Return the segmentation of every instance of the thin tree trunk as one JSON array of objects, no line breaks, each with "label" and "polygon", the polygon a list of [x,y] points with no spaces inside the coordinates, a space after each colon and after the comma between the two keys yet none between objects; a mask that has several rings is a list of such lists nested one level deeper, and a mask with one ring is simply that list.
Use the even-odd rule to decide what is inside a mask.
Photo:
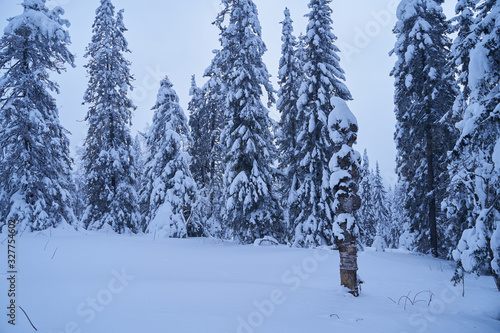
[{"label": "thin tree trunk", "polygon": [[493,275],[495,282],[495,283],[497,287],[498,291],[500,291],[500,276],[498,275],[494,272],[493,271]]},{"label": "thin tree trunk", "polygon": [[435,179],[434,160],[434,153],[431,130],[427,130],[427,136],[426,140],[427,142],[426,149],[428,172],[428,190],[431,195],[429,199],[429,209],[428,213],[430,232],[431,252],[434,257],[438,256],[437,228],[436,211]]}]

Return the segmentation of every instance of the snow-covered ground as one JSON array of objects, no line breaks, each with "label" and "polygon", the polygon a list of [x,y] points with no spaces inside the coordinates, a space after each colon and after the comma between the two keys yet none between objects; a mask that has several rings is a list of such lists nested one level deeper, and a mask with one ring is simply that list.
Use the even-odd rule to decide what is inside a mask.
[{"label": "snow-covered ground", "polygon": [[[360,275],[365,281],[360,298],[352,297],[339,288],[339,260],[337,251],[297,249],[280,246],[244,246],[205,239],[154,239],[149,236],[122,236],[91,233],[53,232],[50,238],[47,234],[24,235],[17,239],[17,262],[18,266],[17,301],[27,312],[39,332],[70,333],[82,332],[97,333],[180,332],[227,333],[360,332],[500,332],[500,296],[491,277],[466,277],[466,296],[461,297],[462,287],[453,287],[449,281],[453,272],[453,263],[413,254],[365,251],[359,256]],[[2,276],[0,284],[1,317],[0,332],[34,332],[23,313],[18,309],[15,328],[7,324],[8,280]],[[1,246],[0,274],[5,275],[7,251],[5,241]]]}]

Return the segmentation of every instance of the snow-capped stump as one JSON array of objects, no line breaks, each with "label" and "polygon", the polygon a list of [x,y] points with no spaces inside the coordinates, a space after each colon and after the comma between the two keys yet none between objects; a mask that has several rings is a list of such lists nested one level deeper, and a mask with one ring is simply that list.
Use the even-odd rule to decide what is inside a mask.
[{"label": "snow-capped stump", "polygon": [[361,155],[351,147],[356,142],[358,129],[357,120],[348,107],[345,101],[337,97],[333,97],[331,101],[333,109],[329,117],[330,134],[335,146],[336,151],[330,161],[330,168],[331,172],[330,185],[334,192],[335,224],[333,229],[340,256],[340,264],[341,284],[349,289],[350,293],[355,296],[359,296],[359,282],[357,276],[357,251],[356,240],[358,229],[353,213],[361,207],[361,200],[357,193],[361,167]]},{"label": "snow-capped stump", "polygon": [[270,236],[265,236],[264,238],[260,238],[255,240],[254,242],[254,246],[274,246],[279,245],[279,243],[274,237]]}]

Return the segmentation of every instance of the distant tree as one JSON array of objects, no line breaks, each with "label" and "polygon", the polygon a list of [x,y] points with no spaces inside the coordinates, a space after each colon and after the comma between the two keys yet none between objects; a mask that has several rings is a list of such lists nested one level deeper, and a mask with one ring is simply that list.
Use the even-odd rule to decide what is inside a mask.
[{"label": "distant tree", "polygon": [[470,95],[463,93],[463,97],[469,97],[463,102],[462,119],[457,125],[461,133],[453,152],[458,164],[462,166],[453,176],[460,177],[463,187],[468,190],[472,211],[470,215],[468,228],[464,231],[453,255],[458,264],[455,280],[460,280],[462,271],[479,274],[484,267],[493,274],[498,289],[500,290],[500,231],[498,227],[500,216],[500,97],[499,89],[500,75],[500,27],[495,23],[500,21],[500,4],[496,1],[488,0],[480,3],[477,9],[477,17],[472,30],[467,38],[475,40],[474,46],[470,51],[464,50],[464,57],[469,57],[468,67],[461,70],[468,73],[467,87],[463,91],[469,91]]},{"label": "distant tree", "polygon": [[144,156],[143,149],[144,133],[139,133],[135,136],[132,148],[134,164],[134,168],[136,172],[135,179],[136,177],[136,187],[135,185],[136,192],[139,192],[141,188],[142,180],[144,172]]},{"label": "distant tree", "polygon": [[402,1],[397,13],[398,21],[394,30],[397,40],[393,53],[398,57],[397,62],[391,74],[395,79],[395,96],[397,127],[395,136],[398,153],[397,160],[397,173],[408,192],[405,196],[405,212],[410,222],[408,232],[412,234],[413,241],[412,249],[438,256],[440,247],[442,228],[442,216],[439,205],[445,197],[445,190],[448,185],[447,168],[447,153],[452,147],[457,134],[451,122],[441,120],[452,108],[455,95],[453,76],[447,68],[449,57],[450,42],[446,35],[449,28],[441,7],[443,0]]},{"label": "distant tree", "polygon": [[76,229],[83,228],[81,220],[86,209],[87,205],[86,201],[87,199],[85,181],[85,171],[83,165],[82,158],[84,151],[82,147],[77,147],[76,152],[75,166],[72,174],[74,181],[75,186],[74,189],[74,209],[76,217],[78,222],[76,225]]},{"label": "distant tree", "polygon": [[51,72],[59,73],[64,70],[66,63],[74,67],[74,57],[67,48],[70,43],[70,37],[66,28],[70,22],[60,17],[65,13],[61,7],[55,7],[52,11],[47,8],[44,0],[25,0],[21,2],[23,13],[11,18],[0,41],[0,230],[11,219],[16,221],[18,232],[26,231],[36,231],[75,222],[71,172],[71,163],[67,131],[60,125],[58,109],[51,92],[59,93],[59,88],[56,82],[51,79]]},{"label": "distant tree", "polygon": [[84,146],[83,160],[86,176],[87,209],[83,217],[83,225],[90,230],[111,230],[118,233],[138,232],[137,201],[135,171],[132,146],[133,142],[129,129],[132,113],[135,107],[127,96],[128,90],[132,88],[131,84],[132,78],[129,71],[130,63],[124,56],[129,50],[123,33],[127,30],[123,23],[123,11],[119,11],[115,16],[115,10],[110,0],[101,0],[93,26],[93,36],[85,55],[90,60],[86,66],[89,78],[89,83],[83,100],[89,107],[86,119],[89,127]]},{"label": "distant tree", "polygon": [[281,183],[282,205],[285,211],[285,221],[288,232],[292,231],[293,238],[293,230],[290,226],[289,216],[295,216],[299,214],[295,210],[294,200],[294,196],[298,186],[296,173],[300,163],[294,158],[297,146],[298,127],[300,123],[297,106],[299,91],[303,78],[302,61],[297,56],[297,49],[298,43],[293,33],[293,21],[291,20],[289,8],[284,11],[285,17],[282,23],[282,56],[280,60],[278,77],[280,88],[278,92],[278,96],[277,109],[281,114],[279,134],[277,139],[279,155],[279,165],[280,169],[283,173],[283,178]]},{"label": "distant tree", "polygon": [[376,234],[376,227],[377,223],[375,215],[374,184],[374,176],[370,168],[369,159],[366,148],[363,155],[361,174],[361,180],[359,186],[359,191],[358,193],[361,198],[361,206],[359,210],[355,212],[356,220],[360,230],[359,241],[363,246],[372,246],[372,244]]},{"label": "distant tree", "polygon": [[409,233],[405,234],[406,227],[409,226],[406,215],[404,213],[404,189],[400,184],[396,184],[388,193],[388,203],[390,226],[390,232],[387,244],[387,248],[403,248],[407,249],[413,242],[413,240],[407,240],[405,236],[411,236]]},{"label": "distant tree", "polygon": [[295,153],[295,159],[299,166],[296,173],[297,190],[293,201],[288,204],[296,207],[294,216],[290,216],[290,222],[295,231],[293,246],[305,246],[332,245],[334,241],[333,227],[335,222],[334,212],[335,208],[333,190],[329,184],[330,173],[328,162],[335,152],[333,141],[338,134],[333,130],[328,122],[328,118],[333,109],[331,102],[332,97],[338,97],[344,100],[352,99],[349,91],[343,82],[344,78],[344,73],[339,64],[338,48],[335,44],[336,38],[332,31],[330,0],[311,0],[309,4],[310,13],[306,15],[309,20],[305,40],[305,56],[307,60],[304,65],[305,79],[300,88],[298,106],[300,123],[297,129],[297,149]]},{"label": "distant tree", "polygon": [[391,229],[389,212],[387,198],[387,193],[385,189],[380,171],[379,163],[377,161],[375,172],[373,176],[373,188],[372,192],[373,198],[374,218],[376,230],[372,246],[376,248],[378,252],[386,249],[391,240]]},{"label": "distant tree", "polygon": [[274,171],[272,165],[276,157],[276,149],[273,143],[274,138],[270,130],[272,124],[267,109],[261,102],[264,87],[268,95],[269,105],[274,102],[273,89],[269,80],[270,76],[262,59],[266,47],[261,37],[261,29],[255,4],[250,0],[223,0],[224,8],[218,17],[216,23],[221,29],[220,39],[222,47],[219,56],[217,67],[221,72],[221,80],[224,85],[225,103],[225,125],[221,135],[221,140],[227,149],[224,160],[224,180],[223,195],[225,202],[224,219],[234,236],[243,243],[248,243],[265,236],[281,237],[281,212],[278,197],[273,186]]},{"label": "distant tree", "polygon": [[199,230],[195,228],[190,229],[189,220],[195,200],[196,190],[196,185],[189,168],[190,158],[187,150],[191,143],[191,138],[186,116],[179,104],[179,98],[167,76],[161,83],[156,103],[153,108],[155,112],[152,125],[147,136],[147,144],[148,152],[145,165],[145,172],[143,186],[140,195],[143,223],[146,232],[155,233],[161,237],[183,238],[188,236],[188,231],[198,235]]}]

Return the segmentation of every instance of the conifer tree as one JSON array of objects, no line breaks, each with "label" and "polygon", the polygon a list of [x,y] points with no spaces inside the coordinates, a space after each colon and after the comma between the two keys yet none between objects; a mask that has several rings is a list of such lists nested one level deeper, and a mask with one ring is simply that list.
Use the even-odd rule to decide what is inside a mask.
[{"label": "conifer tree", "polygon": [[222,46],[217,67],[221,72],[221,80],[224,84],[225,104],[225,125],[221,135],[221,140],[227,149],[224,160],[224,181],[223,196],[226,201],[224,219],[235,237],[243,243],[248,243],[265,236],[280,237],[281,222],[279,201],[273,185],[274,172],[272,164],[276,157],[276,150],[271,132],[271,121],[268,110],[261,102],[264,87],[268,95],[269,105],[274,102],[273,89],[269,80],[270,76],[262,59],[266,47],[261,37],[261,28],[256,7],[252,0],[223,0],[224,8],[218,17],[216,23],[221,29],[220,41]]},{"label": "conifer tree", "polygon": [[390,225],[390,237],[387,246],[390,248],[398,248],[409,249],[413,242],[409,229],[409,223],[406,215],[404,212],[404,194],[405,196],[404,187],[399,183],[397,183],[392,190],[389,191],[389,199]]},{"label": "conifer tree", "polygon": [[198,88],[193,76],[191,91],[192,99],[189,105],[190,117],[189,122],[193,143],[190,149],[190,153],[192,157],[191,170],[199,190],[193,213],[202,225],[206,236],[213,236],[222,237],[222,208],[225,203],[222,196],[223,173],[222,162],[224,148],[220,140],[221,131],[224,125],[224,99],[220,77],[220,71],[218,67],[219,52],[215,51],[214,58],[204,74],[208,79],[203,87]]},{"label": "conifer tree", "polygon": [[191,86],[189,94],[192,98],[188,105],[188,110],[190,115],[189,120],[191,135],[193,141],[190,147],[190,155],[192,156],[191,171],[194,178],[200,188],[204,188],[208,182],[210,163],[211,142],[207,138],[208,131],[206,127],[209,122],[206,111],[203,90],[197,86],[195,77],[193,74],[191,82]]},{"label": "conifer tree", "polygon": [[333,109],[331,102],[332,98],[337,97],[343,100],[348,100],[352,99],[349,91],[342,81],[345,80],[344,73],[339,64],[338,48],[335,44],[336,38],[332,31],[330,0],[311,0],[309,4],[310,13],[306,15],[309,20],[305,37],[305,56],[304,73],[305,77],[299,92],[298,109],[299,113],[297,119],[301,120],[297,129],[297,148],[295,154],[295,159],[298,166],[296,192],[292,201],[288,205],[296,207],[296,214],[290,217],[291,226],[295,231],[293,242],[294,246],[314,246],[326,244],[331,245],[334,241],[333,227],[335,222],[335,210],[333,190],[329,184],[330,174],[328,163],[335,151],[333,141],[337,135],[328,122],[328,118]]},{"label": "conifer tree", "polygon": [[468,38],[476,40],[474,46],[469,52],[469,65],[462,71],[469,71],[467,85],[471,95],[463,104],[465,108],[462,119],[457,125],[461,133],[453,152],[464,168],[459,171],[463,185],[469,192],[472,209],[468,227],[463,233],[453,256],[458,264],[455,280],[460,280],[461,276],[460,271],[464,271],[479,274],[483,268],[489,269],[493,274],[498,289],[500,290],[500,232],[498,224],[500,213],[500,97],[499,89],[500,73],[500,63],[498,55],[500,51],[500,27],[495,22],[500,21],[500,4],[496,1],[487,0],[479,4],[476,21]]},{"label": "conifer tree", "polygon": [[293,33],[293,21],[291,20],[289,8],[284,11],[285,17],[282,23],[282,56],[280,60],[278,77],[280,87],[278,94],[277,110],[281,113],[280,126],[279,134],[277,139],[279,154],[279,165],[280,169],[283,173],[283,178],[281,185],[282,204],[285,211],[285,222],[289,231],[289,215],[296,216],[298,212],[294,211],[290,215],[287,211],[296,209],[293,205],[289,205],[289,202],[293,202],[297,184],[296,172],[298,164],[295,158],[295,153],[297,149],[297,129],[299,124],[297,104],[299,91],[303,78],[302,63],[298,56],[297,51],[298,43]]},{"label": "conifer tree", "polygon": [[380,172],[380,168],[377,161],[375,172],[373,176],[373,189],[372,193],[373,201],[375,228],[376,230],[372,246],[376,248],[378,252],[385,250],[390,242],[391,228],[389,218],[389,211],[387,203],[387,193],[384,187],[383,180]]},{"label": "conifer tree", "polygon": [[123,56],[129,50],[123,33],[127,30],[123,23],[123,9],[115,15],[115,9],[110,0],[101,0],[93,26],[93,35],[85,56],[89,61],[86,66],[90,80],[83,100],[89,107],[86,119],[89,125],[88,133],[85,140],[83,161],[86,174],[87,209],[83,218],[83,225],[90,230],[106,229],[119,233],[136,232],[138,228],[136,181],[132,146],[133,142],[129,127],[132,115],[132,111],[135,107],[126,94],[131,87],[132,77],[129,72],[130,62]]},{"label": "conifer tree", "polygon": [[359,241],[363,246],[371,246],[373,242],[376,232],[376,226],[377,222],[375,218],[374,185],[373,183],[374,179],[370,166],[367,150],[365,149],[363,154],[361,174],[361,180],[359,186],[359,195],[361,198],[361,208],[355,213],[357,223],[360,230]]},{"label": "conifer tree", "polygon": [[134,164],[134,168],[136,172],[135,178],[136,180],[136,184],[135,189],[137,193],[140,191],[142,184],[142,180],[144,172],[144,164],[143,147],[144,133],[139,133],[135,136],[132,147]]},{"label": "conifer tree", "polygon": [[391,74],[395,77],[395,96],[397,127],[395,137],[398,151],[397,162],[397,172],[400,180],[408,191],[405,197],[405,211],[411,224],[409,229],[415,242],[411,247],[417,251],[438,255],[441,241],[438,232],[443,230],[440,208],[448,182],[446,170],[446,154],[452,147],[451,143],[456,137],[456,131],[450,121],[440,121],[452,109],[455,93],[453,78],[446,69],[449,58],[450,43],[446,35],[448,24],[441,8],[442,0],[421,0],[411,1],[403,0],[400,5],[397,13],[398,21],[394,30],[397,35],[397,41],[393,52],[397,57],[397,62]]},{"label": "conifer tree", "polygon": [[145,172],[143,185],[140,195],[143,223],[146,232],[157,233],[159,237],[183,238],[188,236],[188,232],[198,235],[199,230],[188,225],[196,193],[196,185],[189,168],[190,157],[187,151],[191,143],[191,138],[186,116],[179,104],[179,99],[168,77],[161,81],[156,103],[153,108],[155,112],[152,125],[147,136],[148,153],[145,165]]},{"label": "conifer tree", "polygon": [[71,175],[71,162],[67,132],[61,125],[56,101],[51,93],[59,93],[59,87],[51,77],[52,72],[59,73],[64,70],[66,63],[74,67],[74,57],[67,48],[70,43],[70,37],[66,28],[70,22],[60,17],[65,13],[61,7],[55,7],[52,11],[48,9],[44,0],[25,0],[21,2],[23,13],[10,19],[0,42],[0,230],[11,219],[16,221],[18,232],[26,231],[36,231],[59,226],[66,223],[73,224],[75,220],[73,209],[73,185]]},{"label": "conifer tree", "polygon": [[[458,0],[455,10],[457,16],[451,20],[452,26],[452,31],[457,34],[451,48],[450,70],[456,72],[457,80],[457,96],[455,100],[454,106],[449,118],[456,123],[462,119],[469,102],[470,95],[469,78],[470,53],[477,42],[477,36],[474,31],[474,27],[476,22],[475,13],[478,0]],[[451,252],[455,247],[464,229],[473,223],[474,217],[474,213],[472,209],[474,200],[465,185],[462,179],[467,178],[467,171],[465,166],[461,160],[460,155],[455,148],[449,156],[448,167],[450,178],[450,183],[447,190],[447,194],[443,203],[447,216],[445,232],[445,249],[448,253],[448,257],[451,257]]]}]

